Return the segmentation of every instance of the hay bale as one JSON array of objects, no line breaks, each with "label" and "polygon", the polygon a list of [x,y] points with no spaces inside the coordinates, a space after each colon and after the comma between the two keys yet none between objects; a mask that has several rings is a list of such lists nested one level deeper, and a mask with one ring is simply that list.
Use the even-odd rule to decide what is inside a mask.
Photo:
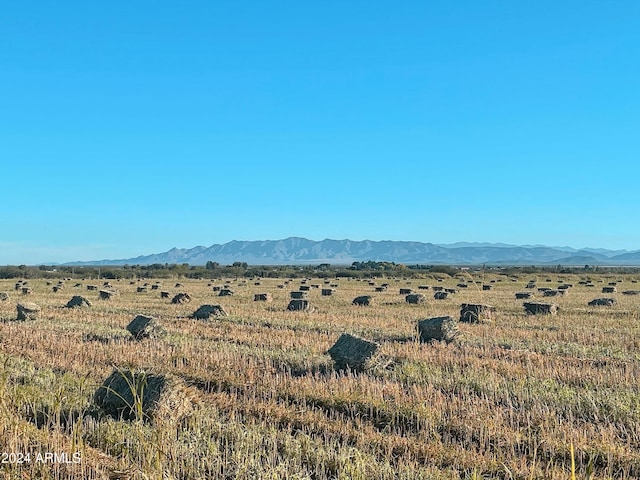
[{"label": "hay bale", "polygon": [[215,305],[205,304],[207,305],[202,305],[195,311],[191,314],[190,318],[195,319],[204,320],[208,320],[211,316],[218,317],[226,317],[229,315],[227,313],[221,305]]},{"label": "hay bale", "polygon": [[468,284],[464,283],[458,283],[456,286],[460,288],[468,288]]},{"label": "hay bale", "polygon": [[161,291],[160,294],[160,298],[169,298],[170,294],[168,291]]},{"label": "hay bale", "polygon": [[188,303],[191,301],[192,297],[188,293],[184,292],[179,292],[181,293],[178,293],[172,298],[171,303],[174,304],[183,304]]},{"label": "hay bale", "polygon": [[292,299],[289,303],[287,307],[287,310],[292,311],[310,311],[310,305],[308,300],[304,299]]},{"label": "hay bale", "polygon": [[381,286],[377,287],[375,287],[375,291],[378,292],[383,292],[387,290],[387,287]]},{"label": "hay bale", "polygon": [[147,287],[143,286],[138,286],[136,290],[137,293],[143,293],[147,291]]},{"label": "hay bale", "polygon": [[371,303],[372,297],[368,295],[363,295],[365,296],[359,296],[353,299],[352,303],[353,305],[364,306],[369,306]]},{"label": "hay bale", "polygon": [[602,288],[602,293],[615,293],[617,290],[615,286],[607,286]]},{"label": "hay bale", "polygon": [[418,304],[425,303],[427,299],[425,295],[421,294],[408,294],[410,295],[406,295],[405,299],[406,303],[413,304]]},{"label": "hay bale", "polygon": [[234,295],[234,293],[231,289],[225,288],[224,288],[219,291],[218,296],[230,296]]},{"label": "hay bale", "polygon": [[324,296],[332,296],[335,291],[333,288],[323,288],[321,291],[321,295]]},{"label": "hay bale", "polygon": [[267,293],[257,293],[259,294],[254,294],[254,301],[270,302],[272,301],[272,297],[271,294]]},{"label": "hay bale", "polygon": [[428,290],[430,287],[427,285],[420,285],[419,284],[418,289],[423,290]]},{"label": "hay bale", "polygon": [[453,294],[457,293],[457,290],[454,288],[446,288],[445,287],[444,292],[447,292],[449,294]]},{"label": "hay bale", "polygon": [[22,295],[28,295],[32,294],[32,289],[28,287],[21,287],[21,291]]},{"label": "hay bale", "polygon": [[468,323],[478,323],[484,321],[491,321],[493,314],[496,310],[496,307],[488,305],[476,304],[465,304],[467,303],[461,305],[460,316],[460,321]]},{"label": "hay bale", "polygon": [[552,297],[557,296],[559,295],[559,291],[557,290],[548,289],[543,291],[543,297]]},{"label": "hay bale", "polygon": [[194,389],[188,387],[177,377],[168,375],[151,373],[143,370],[129,371],[114,370],[93,395],[93,403],[108,415],[117,419],[130,420],[161,420],[178,421],[188,416],[192,411],[197,397]]},{"label": "hay bale", "polygon": [[492,289],[493,285],[487,284],[483,284],[482,286],[482,290],[484,291],[488,291]]},{"label": "hay bale", "polygon": [[624,295],[630,296],[635,295],[639,295],[640,293],[640,291],[638,290],[627,290],[622,292],[620,292]]},{"label": "hay bale", "polygon": [[444,288],[446,287],[440,286],[433,286],[432,289],[434,292],[444,291]]},{"label": "hay bale", "polygon": [[0,292],[0,301],[7,301],[9,298],[9,296],[7,292]]},{"label": "hay bale", "polygon": [[71,298],[66,304],[66,308],[74,308],[89,307],[92,305],[90,301],[84,297],[77,295]]},{"label": "hay bale", "polygon": [[443,300],[448,298],[449,293],[445,291],[436,291],[434,294],[434,299],[439,300]]},{"label": "hay bale", "polygon": [[556,315],[558,308],[559,308],[557,304],[544,303],[534,302],[525,302],[523,305],[526,313],[532,315],[541,314],[545,314]]},{"label": "hay bale", "polygon": [[588,301],[588,306],[612,306],[616,304],[617,303],[615,299],[613,298],[596,298],[589,302]]},{"label": "hay bale", "polygon": [[358,372],[362,372],[370,370],[376,367],[386,367],[391,362],[379,354],[379,344],[375,343],[347,333],[343,333],[336,342],[327,352],[331,357],[337,370],[344,370],[348,369]]},{"label": "hay bale", "polygon": [[55,293],[56,293],[62,290],[64,288],[60,285],[57,285],[52,287],[52,292]]},{"label": "hay bale", "polygon": [[536,284],[531,282],[529,283],[524,287],[528,289],[532,289],[536,288]]},{"label": "hay bale", "polygon": [[310,286],[306,285],[300,285],[299,290],[302,291],[310,291]]},{"label": "hay bale", "polygon": [[95,285],[87,285],[87,287],[86,287],[88,291],[94,291],[98,289],[99,288]]},{"label": "hay bale", "polygon": [[518,299],[528,299],[532,297],[534,293],[530,292],[516,292],[515,294],[515,298]]},{"label": "hay bale", "polygon": [[220,286],[213,286],[212,289],[213,292],[218,292],[223,288]]},{"label": "hay bale", "polygon": [[151,289],[153,290],[157,290],[162,286],[159,284],[153,284],[152,286],[151,284]]},{"label": "hay bale", "polygon": [[290,292],[290,298],[293,299],[303,299],[308,297],[308,293],[304,291],[292,291],[294,292]]},{"label": "hay bale", "polygon": [[413,293],[412,289],[408,288],[400,288],[399,290],[399,294],[402,295],[408,295]]},{"label": "hay bale", "polygon": [[39,313],[41,309],[37,304],[30,302],[17,303],[17,320],[22,321],[33,320],[37,320]]},{"label": "hay bale", "polygon": [[449,343],[458,338],[461,334],[456,321],[450,316],[445,316],[421,320],[417,323],[420,340],[420,342],[424,343],[432,341],[444,341]]},{"label": "hay bale", "polygon": [[107,300],[111,299],[114,294],[114,292],[113,291],[105,290],[104,289],[99,291],[99,298],[103,300]]},{"label": "hay bale", "polygon": [[163,336],[166,332],[155,318],[151,316],[141,315],[137,315],[128,325],[126,328],[131,334],[135,340],[141,340],[147,338],[157,338]]}]

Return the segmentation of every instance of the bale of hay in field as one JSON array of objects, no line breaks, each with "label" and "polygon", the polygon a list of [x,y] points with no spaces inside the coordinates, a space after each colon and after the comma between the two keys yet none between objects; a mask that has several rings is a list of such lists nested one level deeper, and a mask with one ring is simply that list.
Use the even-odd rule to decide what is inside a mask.
[{"label": "bale of hay in field", "polygon": [[147,291],[147,287],[143,286],[138,286],[136,290],[137,293],[143,293]]},{"label": "bale of hay in field", "polygon": [[180,288],[183,287],[183,284],[180,283],[176,283],[174,287],[176,288]]},{"label": "bale of hay in field", "polygon": [[456,286],[460,288],[468,288],[468,284],[464,283],[460,282],[462,283],[458,283]]},{"label": "bale of hay in field", "polygon": [[436,291],[434,294],[434,299],[439,300],[443,300],[448,298],[449,293],[445,291]]},{"label": "bale of hay in field", "polygon": [[531,282],[530,282],[524,287],[528,289],[532,289],[536,288],[536,284]]},{"label": "bale of hay in field", "polygon": [[157,338],[163,336],[166,332],[155,318],[151,316],[141,315],[137,315],[128,325],[126,328],[131,334],[135,340],[141,340],[147,338]]},{"label": "bale of hay in field", "polygon": [[343,333],[336,342],[327,352],[331,357],[337,370],[344,370],[348,369],[358,372],[362,372],[370,370],[377,367],[386,367],[391,361],[379,354],[379,344],[361,338],[347,333]]},{"label": "bale of hay in field", "polygon": [[88,291],[94,291],[98,289],[99,288],[95,285],[87,285],[87,287],[86,287]]},{"label": "bale of hay in field", "polygon": [[543,296],[546,297],[551,297],[558,296],[560,291],[551,289],[548,289],[543,291]]},{"label": "bale of hay in field", "polygon": [[545,314],[556,315],[558,308],[557,304],[544,303],[534,302],[525,302],[523,305],[526,313],[531,315],[540,314]]},{"label": "bale of hay in field", "polygon": [[387,287],[381,286],[377,287],[375,287],[375,291],[378,292],[383,292],[387,290]]},{"label": "bale of hay in field", "polygon": [[22,321],[33,320],[37,320],[39,313],[41,309],[37,304],[30,302],[17,303],[17,320]]},{"label": "bale of hay in field", "polygon": [[21,292],[23,295],[27,295],[32,294],[32,289],[28,287],[21,287]]},{"label": "bale of hay in field", "polygon": [[425,303],[427,299],[425,295],[421,294],[409,294],[405,296],[405,302],[411,304],[418,304]]},{"label": "bale of hay in field", "polygon": [[211,316],[220,317],[225,317],[229,315],[227,313],[221,305],[215,305],[205,304],[207,305],[202,305],[195,311],[191,314],[190,318],[202,320],[208,320]]},{"label": "bale of hay in field", "polygon": [[457,293],[457,290],[454,288],[445,288],[444,291],[445,292],[449,294],[453,294]]},{"label": "bale of hay in field", "polygon": [[114,370],[111,374],[96,391],[93,398],[93,403],[106,414],[117,419],[130,420],[161,420],[178,421],[188,416],[192,411],[197,398],[196,390],[186,386],[182,380],[177,377],[168,375],[151,373],[143,370],[129,371]]},{"label": "bale of hay in field", "polygon": [[174,304],[182,304],[187,303],[191,301],[191,297],[188,293],[184,292],[179,292],[181,293],[178,293],[172,298],[171,303]]},{"label": "bale of hay in field", "polygon": [[412,289],[408,288],[400,288],[399,290],[399,294],[402,295],[408,295],[413,293]]},{"label": "bale of hay in field", "polygon": [[530,292],[516,292],[515,294],[515,298],[518,299],[528,299],[532,297],[534,293]]},{"label": "bale of hay in field", "polygon": [[303,299],[308,297],[308,296],[307,292],[303,291],[293,291],[291,292],[290,293],[290,298],[293,299]]},{"label": "bale of hay in field", "polygon": [[302,291],[310,291],[310,286],[306,285],[300,285],[299,290]]},{"label": "bale of hay in field", "polygon": [[612,306],[616,304],[617,303],[615,299],[613,298],[596,298],[589,302],[588,303],[589,306]]},{"label": "bale of hay in field", "polygon": [[444,288],[446,287],[440,286],[433,286],[432,289],[434,292],[444,291]]},{"label": "bale of hay in field", "polygon": [[324,288],[322,289],[321,290],[321,295],[324,296],[332,296],[335,291],[333,288]]},{"label": "bale of hay in field", "polygon": [[153,290],[157,290],[162,286],[159,284],[153,284],[152,286],[151,284],[151,289]]},{"label": "bale of hay in field", "polygon": [[418,289],[423,290],[428,290],[430,287],[427,285],[420,285],[419,284]]},{"label": "bale of hay in field", "polygon": [[99,298],[103,300],[108,300],[112,298],[115,292],[103,289],[99,291]]},{"label": "bale of hay in field", "polygon": [[287,307],[287,310],[292,311],[309,311],[310,309],[310,305],[308,300],[304,299],[292,299],[289,303]]},{"label": "bale of hay in field", "polygon": [[602,288],[602,293],[615,293],[617,290],[615,286],[606,286]]},{"label": "bale of hay in field", "polygon": [[272,301],[272,297],[270,293],[257,293],[259,294],[254,294],[254,301],[270,302]]},{"label": "bale of hay in field", "polygon": [[84,297],[77,295],[75,296],[74,296],[69,300],[65,306],[69,308],[90,307],[92,305],[90,301]]},{"label": "bale of hay in field", "polygon": [[640,293],[640,291],[638,290],[627,290],[622,292],[620,292],[624,295],[630,296],[633,295],[639,295]]},{"label": "bale of hay in field", "polygon": [[418,330],[420,338],[420,342],[424,343],[436,340],[437,341],[444,341],[449,343],[458,338],[461,334],[456,321],[450,316],[445,316],[441,317],[438,317],[426,319],[418,321]]},{"label": "bale of hay in field", "polygon": [[225,288],[224,288],[219,291],[218,296],[230,296],[234,295],[234,293],[231,289]]},{"label": "bale of hay in field", "polygon": [[220,286],[213,286],[212,289],[213,292],[218,292],[223,288]]},{"label": "bale of hay in field", "polygon": [[58,285],[52,287],[52,292],[55,293],[56,293],[62,290],[64,286]]},{"label": "bale of hay in field", "polygon": [[460,321],[468,323],[478,323],[484,321],[492,321],[493,313],[496,311],[496,307],[488,305],[476,304],[465,304],[467,303],[461,305],[460,314]]},{"label": "bale of hay in field", "polygon": [[7,292],[0,292],[0,301],[7,301],[9,298],[9,296]]},{"label": "bale of hay in field", "polygon": [[170,294],[168,291],[161,291],[160,294],[160,298],[169,298]]},{"label": "bale of hay in field", "polygon": [[489,284],[483,284],[482,286],[482,290],[484,291],[488,291],[492,289],[493,286]]},{"label": "bale of hay in field", "polygon": [[372,297],[368,295],[363,295],[365,296],[359,296],[353,299],[352,303],[353,305],[364,306],[369,306],[371,303]]}]

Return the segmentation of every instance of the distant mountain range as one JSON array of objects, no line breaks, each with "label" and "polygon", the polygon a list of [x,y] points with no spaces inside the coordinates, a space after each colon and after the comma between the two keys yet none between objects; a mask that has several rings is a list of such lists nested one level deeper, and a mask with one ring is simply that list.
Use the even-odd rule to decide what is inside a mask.
[{"label": "distant mountain range", "polygon": [[552,247],[537,245],[520,246],[503,244],[475,243],[460,243],[445,245],[416,242],[394,241],[373,241],[329,240],[315,241],[297,237],[291,237],[281,240],[251,241],[233,241],[208,247],[198,246],[188,249],[174,248],[166,252],[125,259],[71,262],[65,265],[122,265],[179,264],[204,265],[209,261],[227,265],[240,261],[255,265],[315,264],[323,263],[338,264],[350,264],[355,261],[387,261],[406,264],[491,265],[587,265],[627,266],[640,265],[640,251],[612,250],[587,248],[578,250],[570,247]]}]

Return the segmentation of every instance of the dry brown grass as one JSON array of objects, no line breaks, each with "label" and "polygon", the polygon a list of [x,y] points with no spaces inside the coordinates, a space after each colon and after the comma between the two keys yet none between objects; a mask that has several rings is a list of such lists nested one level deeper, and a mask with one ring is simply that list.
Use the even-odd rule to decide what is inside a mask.
[{"label": "dry brown grass", "polygon": [[[175,306],[153,289],[138,293],[128,281],[111,281],[120,294],[109,300],[98,300],[98,292],[67,287],[54,294],[43,280],[31,280],[31,300],[42,307],[38,321],[15,323],[15,299],[0,304],[0,355],[1,359],[0,426],[2,452],[82,451],[82,463],[75,465],[0,464],[0,471],[18,478],[225,478],[408,478],[504,478],[525,479],[570,478],[573,444],[578,478],[640,478],[639,310],[640,298],[616,293],[617,306],[589,307],[586,302],[599,296],[600,289],[578,285],[579,276],[562,275],[562,280],[575,285],[565,296],[552,299],[561,306],[557,316],[527,316],[513,293],[523,290],[529,276],[514,283],[496,274],[480,279],[440,302],[428,290],[426,304],[408,305],[398,289],[436,283],[431,279],[408,281],[390,278],[388,291],[377,292],[366,282],[341,280],[333,296],[321,296],[320,288],[309,291],[313,312],[288,312],[289,292],[299,285],[295,280],[285,289],[276,288],[282,279],[262,279],[259,287],[230,280],[235,296],[220,297],[203,281],[179,280],[183,287],[163,290],[189,292],[193,301]],[[113,369],[148,369],[180,377],[199,391],[200,401],[191,417],[177,423],[126,422],[102,416],[91,403],[92,395]],[[335,371],[326,352],[344,331],[381,343],[381,353],[395,360],[393,368],[359,375]],[[453,344],[418,344],[416,321],[446,314],[458,319],[461,303],[482,303],[497,306],[494,322],[458,325],[464,335]],[[168,333],[162,338],[132,341],[125,327],[138,313],[156,317]],[[198,305],[220,303],[230,315],[205,322],[188,318]],[[62,308],[73,294],[87,296],[94,306],[83,309]],[[353,297],[367,294],[375,299],[370,307],[352,306]],[[270,292],[273,302],[254,302],[254,293]],[[558,286],[555,275],[550,283],[539,277],[538,286]],[[438,285],[454,288],[459,279],[450,278]],[[491,291],[483,291],[481,284],[498,279]],[[0,290],[9,291],[14,281],[0,281]]]}]

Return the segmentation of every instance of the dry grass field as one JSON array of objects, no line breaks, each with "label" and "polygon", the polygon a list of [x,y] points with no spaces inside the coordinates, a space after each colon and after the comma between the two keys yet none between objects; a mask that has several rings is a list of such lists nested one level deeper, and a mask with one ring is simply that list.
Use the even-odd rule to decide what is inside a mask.
[{"label": "dry grass field", "polygon": [[[595,286],[580,284],[587,276],[569,275],[537,276],[536,287],[556,287],[563,282],[574,284],[563,297],[545,298],[535,289],[524,288],[532,276],[513,279],[493,273],[482,277],[463,274],[461,278],[377,279],[375,286],[367,281],[340,279],[333,296],[321,296],[324,280],[309,279],[311,312],[288,312],[289,292],[299,289],[300,279],[278,289],[283,279],[165,280],[159,290],[136,291],[144,282],[110,281],[119,294],[105,301],[85,286],[103,281],[70,279],[56,294],[44,280],[30,280],[31,295],[22,295],[9,280],[0,281],[0,289],[10,296],[0,303],[0,452],[0,477],[10,479],[477,479],[625,479],[640,478],[640,296],[622,295],[622,291],[640,288],[633,277],[589,275]],[[186,381],[185,400],[193,406],[189,417],[175,419],[170,414],[152,419],[124,420],[103,415],[93,402],[94,393],[115,368],[171,375]],[[335,370],[327,351],[345,331],[380,343],[380,351],[394,361],[390,367],[359,374]],[[452,344],[418,342],[416,321],[448,314],[458,319],[461,303],[486,303],[496,307],[493,321],[475,324],[459,323],[462,336]],[[167,331],[164,337],[135,341],[125,328],[139,314],[154,316]],[[551,301],[561,306],[557,315],[526,315],[517,291],[535,291],[535,301]],[[187,318],[202,304],[221,304],[230,315],[205,321]],[[42,307],[37,320],[16,321],[16,304],[27,300]],[[426,304],[408,305],[398,289],[407,287],[428,296]],[[459,289],[445,300],[433,300],[433,290],[417,290],[419,284]],[[63,308],[73,295],[83,295],[93,303],[89,308]],[[191,294],[191,303],[171,305],[171,296],[181,291]],[[587,306],[590,299],[614,296],[615,306]],[[356,307],[350,303],[357,295],[372,295],[372,306]],[[235,295],[220,297],[211,288],[228,283]],[[621,279],[614,294],[601,294],[602,287]],[[271,293],[272,302],[254,302],[254,294]],[[387,291],[376,292],[374,287],[389,282]],[[469,287],[455,287],[463,276]],[[160,290],[171,292],[170,298],[161,298]],[[481,283],[492,285],[492,290],[482,290]]]}]

